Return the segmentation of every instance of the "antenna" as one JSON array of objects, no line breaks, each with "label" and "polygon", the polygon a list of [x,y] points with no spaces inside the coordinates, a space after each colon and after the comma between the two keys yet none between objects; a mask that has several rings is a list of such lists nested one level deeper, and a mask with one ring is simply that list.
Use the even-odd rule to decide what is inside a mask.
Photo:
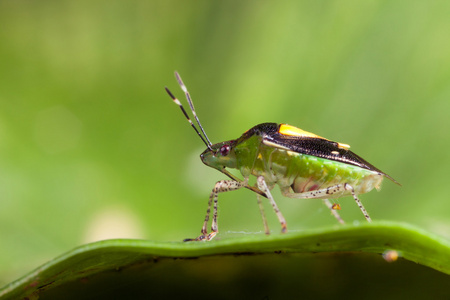
[{"label": "antenna", "polygon": [[205,132],[196,114],[194,106],[189,93],[181,78],[179,74],[175,70],[175,76],[181,88],[185,93],[186,98],[190,106],[192,112],[196,121],[200,128],[209,145],[212,145]]},{"label": "antenna", "polygon": [[211,150],[212,150],[210,146],[212,145],[205,132],[196,114],[194,106],[189,93],[181,78],[177,72],[175,72],[175,76],[181,88],[184,92],[186,96],[188,102],[195,119],[200,128],[202,133],[203,133],[204,137],[202,135],[194,124],[181,103],[170,91],[166,86],[165,88],[166,92],[167,92],[174,102],[178,105],[188,121],[197,133],[207,147]]}]

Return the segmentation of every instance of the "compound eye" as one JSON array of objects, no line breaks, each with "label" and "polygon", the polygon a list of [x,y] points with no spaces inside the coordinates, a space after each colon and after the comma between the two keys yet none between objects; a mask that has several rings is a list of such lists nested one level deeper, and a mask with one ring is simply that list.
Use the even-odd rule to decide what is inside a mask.
[{"label": "compound eye", "polygon": [[223,145],[220,149],[220,151],[219,149],[221,155],[223,156],[227,156],[229,154],[230,150],[231,149],[229,145]]}]

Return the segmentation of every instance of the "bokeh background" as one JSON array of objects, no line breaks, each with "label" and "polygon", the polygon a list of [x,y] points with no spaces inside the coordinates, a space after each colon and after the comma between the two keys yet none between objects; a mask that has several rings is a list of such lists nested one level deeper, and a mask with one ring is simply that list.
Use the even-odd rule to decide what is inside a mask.
[{"label": "bokeh background", "polygon": [[[450,238],[450,198],[448,190],[450,107],[450,3],[445,1],[283,1],[276,4],[263,1],[79,1],[18,1],[0,1],[0,285],[5,284],[46,261],[81,244],[105,238],[141,238],[162,241],[177,241],[198,235],[203,220],[209,193],[215,182],[224,178],[220,173],[204,166],[198,157],[205,147],[164,91],[166,85],[182,100],[183,95],[173,76],[173,70],[179,71],[191,93],[199,116],[212,142],[219,142],[239,137],[244,131],[262,122],[284,122],[352,146],[352,150],[400,182],[402,188],[386,180],[381,191],[360,196],[373,219],[407,222]],[[262,225],[255,197],[248,189],[220,195],[219,227],[221,238],[250,234],[262,234]],[[276,188],[274,194],[291,230],[302,230],[337,224],[321,201],[284,199]],[[342,205],[341,215],[349,222],[366,222],[350,197],[337,201]],[[272,231],[277,234],[280,227],[268,204],[266,211]]]}]

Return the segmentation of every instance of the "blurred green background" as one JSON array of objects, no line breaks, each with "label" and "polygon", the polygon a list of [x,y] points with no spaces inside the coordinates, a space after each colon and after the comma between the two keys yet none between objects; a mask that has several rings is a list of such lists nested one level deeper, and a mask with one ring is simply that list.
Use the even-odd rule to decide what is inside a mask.
[{"label": "blurred green background", "polygon": [[[352,146],[352,150],[403,184],[402,188],[386,180],[381,191],[362,195],[361,199],[374,220],[404,221],[450,238],[450,197],[446,188],[448,184],[450,109],[450,2],[440,1],[286,1],[275,4],[262,1],[98,1],[19,1],[0,1],[0,286],[59,254],[86,242],[115,237],[175,241],[197,236],[201,227],[210,190],[224,176],[202,164],[198,157],[205,147],[165,92],[166,85],[182,100],[183,95],[173,76],[173,70],[179,71],[191,93],[200,119],[213,143],[236,138],[252,126],[264,122],[284,122]],[[219,229],[221,239],[250,233],[261,234],[263,229],[255,196],[247,190],[220,195]],[[276,187],[274,195],[292,231],[337,224],[319,200],[296,200],[283,198]],[[342,217],[348,221],[366,222],[353,200],[349,197],[340,200]],[[277,234],[280,227],[268,204],[266,209],[271,229]]]}]

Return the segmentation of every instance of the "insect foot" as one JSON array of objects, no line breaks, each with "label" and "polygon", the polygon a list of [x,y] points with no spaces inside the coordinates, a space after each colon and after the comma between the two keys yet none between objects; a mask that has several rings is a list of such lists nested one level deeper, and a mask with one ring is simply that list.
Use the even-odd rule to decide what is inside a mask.
[{"label": "insect foot", "polygon": [[218,232],[211,232],[210,234],[206,235],[201,235],[198,237],[193,239],[191,238],[184,239],[183,242],[196,241],[209,241],[213,239],[217,233]]}]

